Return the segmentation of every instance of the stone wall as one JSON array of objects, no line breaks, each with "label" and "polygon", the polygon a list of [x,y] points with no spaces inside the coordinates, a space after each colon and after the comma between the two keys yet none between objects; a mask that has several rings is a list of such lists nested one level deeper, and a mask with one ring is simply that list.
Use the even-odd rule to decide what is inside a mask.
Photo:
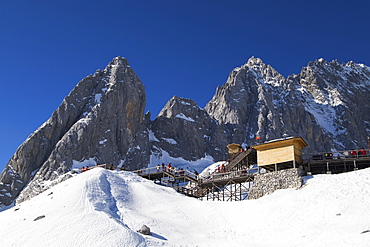
[{"label": "stone wall", "polygon": [[303,179],[304,171],[298,168],[293,168],[291,169],[287,169],[279,171],[262,174],[255,176],[253,185],[251,189],[249,194],[248,199],[257,199],[265,195],[270,194],[279,189],[296,188],[301,187],[303,183]]}]

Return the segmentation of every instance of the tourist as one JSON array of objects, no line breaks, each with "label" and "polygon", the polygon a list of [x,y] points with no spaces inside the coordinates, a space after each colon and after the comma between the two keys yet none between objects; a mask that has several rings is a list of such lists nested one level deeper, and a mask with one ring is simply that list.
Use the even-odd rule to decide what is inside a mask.
[{"label": "tourist", "polygon": [[366,156],[366,151],[363,147],[362,149],[358,151],[359,156],[363,156],[362,157]]}]

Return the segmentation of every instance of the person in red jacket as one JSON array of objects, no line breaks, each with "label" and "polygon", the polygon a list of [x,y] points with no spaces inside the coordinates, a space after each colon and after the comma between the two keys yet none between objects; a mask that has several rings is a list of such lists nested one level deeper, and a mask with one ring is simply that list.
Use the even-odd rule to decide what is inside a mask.
[{"label": "person in red jacket", "polygon": [[358,155],[361,156],[366,156],[366,151],[363,147],[361,150],[358,150]]},{"label": "person in red jacket", "polygon": [[357,152],[355,150],[351,150],[353,151],[350,151],[350,157],[352,157],[352,158],[357,156]]}]

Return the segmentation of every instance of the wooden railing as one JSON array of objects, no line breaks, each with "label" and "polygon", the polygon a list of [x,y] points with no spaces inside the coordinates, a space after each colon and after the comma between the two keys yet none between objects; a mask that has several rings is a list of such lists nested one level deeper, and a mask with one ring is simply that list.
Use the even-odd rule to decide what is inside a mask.
[{"label": "wooden railing", "polygon": [[229,171],[234,167],[242,160],[252,152],[250,151],[244,151],[242,152],[241,152],[232,160],[225,166],[225,171],[227,172]]},{"label": "wooden railing", "polygon": [[199,183],[207,183],[215,181],[227,180],[235,178],[237,178],[245,176],[251,176],[257,173],[258,172],[258,168],[252,168],[254,169],[243,170],[227,172],[215,173],[206,178],[199,178]]},{"label": "wooden railing", "polygon": [[147,175],[161,173],[166,173],[169,175],[176,177],[187,177],[191,178],[195,180],[198,180],[198,175],[195,174],[187,170],[182,169],[178,170],[174,169],[168,169],[168,167],[158,167],[160,168],[154,167],[150,167],[152,168],[146,168],[133,171],[135,173],[139,175]]}]

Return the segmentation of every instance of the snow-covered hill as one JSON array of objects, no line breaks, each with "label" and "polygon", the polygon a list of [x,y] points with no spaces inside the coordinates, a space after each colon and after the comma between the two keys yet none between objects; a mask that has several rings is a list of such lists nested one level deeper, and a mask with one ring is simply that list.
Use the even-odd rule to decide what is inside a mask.
[{"label": "snow-covered hill", "polygon": [[[179,194],[169,188],[159,186],[132,173],[120,171],[110,171],[96,168],[82,174],[78,174],[31,199],[0,213],[1,246],[370,246],[370,169],[335,175],[319,175],[306,178],[306,184],[299,190],[291,189],[277,191],[271,195],[255,200],[235,202],[202,201]],[[150,227],[153,235],[145,236],[135,232],[144,224]]]}]

